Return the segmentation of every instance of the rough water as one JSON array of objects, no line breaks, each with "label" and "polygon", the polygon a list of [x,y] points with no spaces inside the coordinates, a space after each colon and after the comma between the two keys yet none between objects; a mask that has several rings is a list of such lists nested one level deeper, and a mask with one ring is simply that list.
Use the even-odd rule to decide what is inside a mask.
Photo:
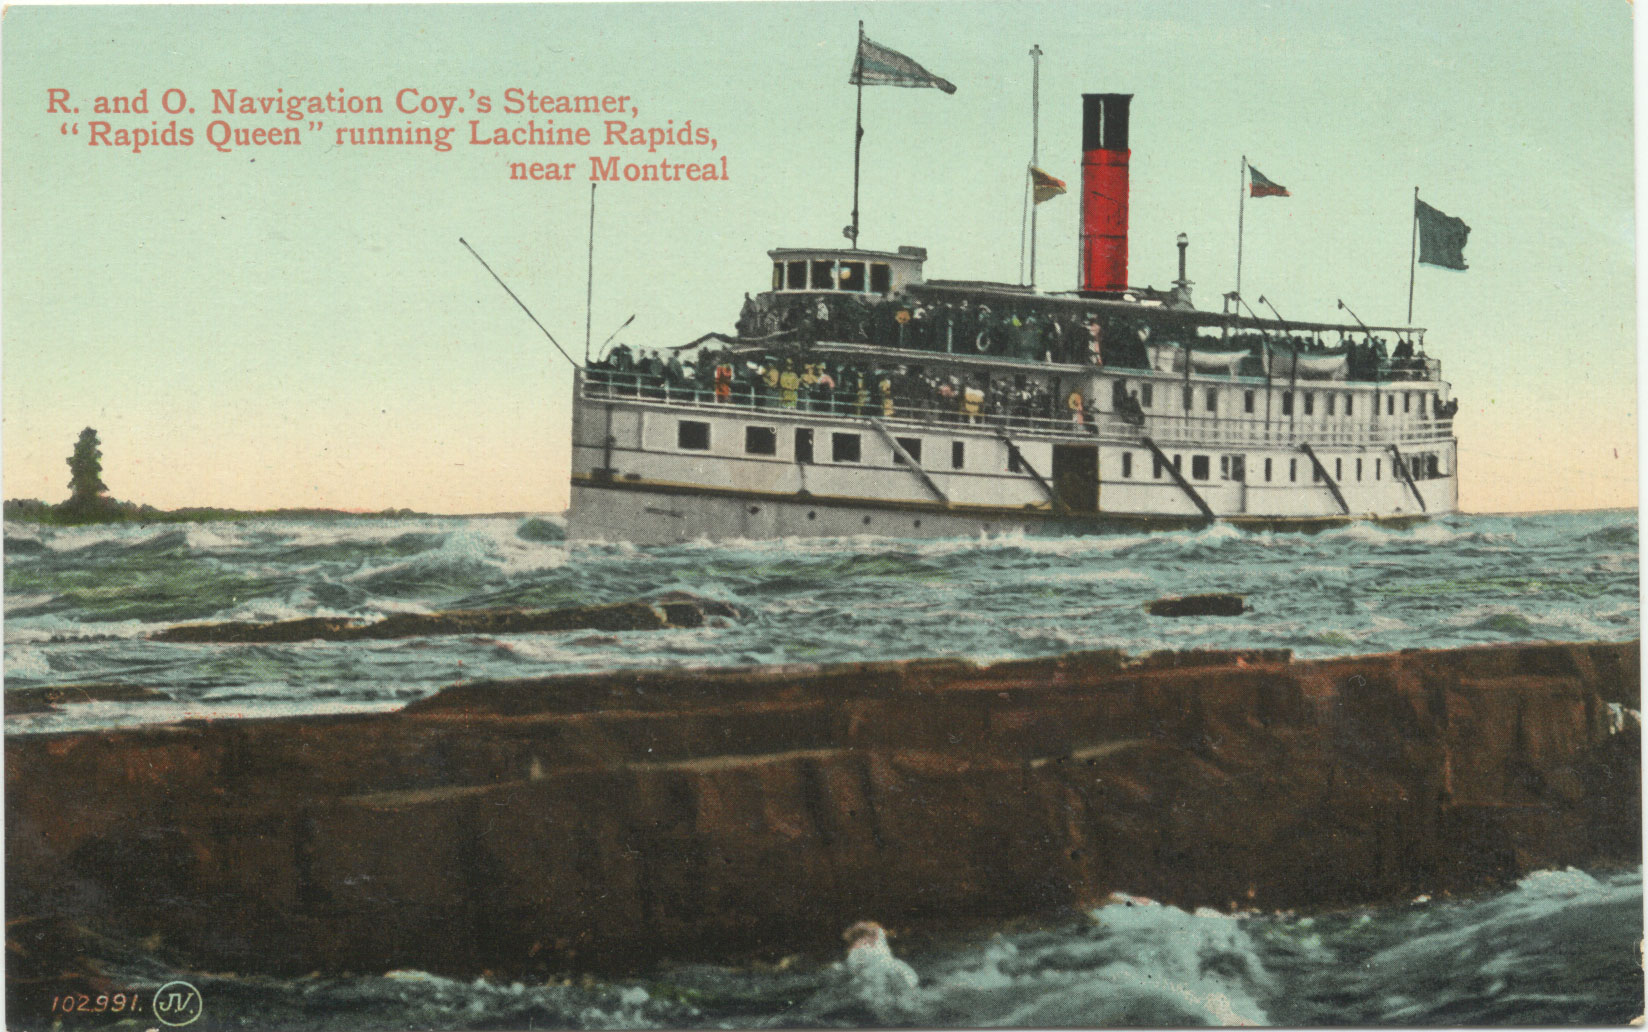
[{"label": "rough water", "polygon": [[[1624,640],[1639,636],[1637,513],[1611,512],[1447,518],[1402,531],[1360,524],[1315,535],[1249,533],[1222,526],[1194,532],[1074,538],[1010,537],[911,542],[875,538],[694,544],[657,548],[565,542],[556,517],[356,519],[76,528],[5,525],[5,690],[67,685],[149,687],[162,698],[76,703],[70,690],[60,711],[8,716],[7,735],[173,720],[394,708],[455,681],[622,667],[703,666],[947,655],[985,660],[1100,648],[1281,647],[1307,657],[1530,640]],[[1048,928],[983,930],[955,942],[892,947],[916,969],[920,985],[814,961],[746,968],[677,967],[630,979],[577,979],[545,985],[399,971],[334,978],[274,979],[175,971],[142,953],[113,962],[110,974],[138,986],[186,978],[202,992],[206,1027],[351,1029],[401,1028],[917,1026],[1619,1024],[1643,1012],[1641,871],[1550,871],[1475,896],[1308,915],[1191,913],[1145,901],[1112,904]],[[174,623],[392,614],[494,606],[543,607],[624,601],[678,590],[732,604],[744,615],[692,630],[542,634],[271,645],[154,643],[143,636]],[[1146,616],[1141,603],[1167,594],[1244,592],[1253,611],[1242,617],[1167,619]]]},{"label": "rough water", "polygon": [[363,977],[278,979],[177,972],[149,960],[115,964],[106,973],[130,986],[153,986],[186,977],[202,994],[204,1027],[340,1030],[720,1027],[729,1028],[896,1026],[967,1027],[1330,1025],[1621,1025],[1643,1012],[1643,977],[1637,961],[1642,928],[1642,872],[1640,868],[1597,875],[1574,870],[1537,872],[1507,890],[1475,896],[1313,915],[1192,913],[1146,900],[1107,905],[1050,928],[981,936],[978,941],[903,952],[920,981],[914,986],[877,966],[796,963],[762,968],[677,967],[630,980],[564,979],[541,985],[490,979],[454,980],[410,970]]},{"label": "rough water", "polygon": [[[92,702],[7,720],[8,734],[200,717],[394,708],[457,681],[628,667],[703,666],[941,656],[999,659],[1112,647],[1136,653],[1168,648],[1282,647],[1308,657],[1531,640],[1624,640],[1639,635],[1637,516],[1632,510],[1524,516],[1450,517],[1401,531],[1362,523],[1314,535],[1251,533],[1220,524],[1201,531],[1085,537],[1000,537],[913,542],[873,537],[692,544],[644,549],[622,544],[566,543],[557,518],[350,519],[78,528],[5,525],[5,671],[7,688],[111,684],[151,688],[165,697],[132,702]],[[736,605],[746,616],[691,630],[436,637],[383,641],[280,644],[175,644],[144,641],[144,635],[176,623],[354,616],[486,607],[551,607],[623,601],[681,590]],[[1146,615],[1141,604],[1167,594],[1245,592],[1252,611],[1243,617],[1165,619]]]}]

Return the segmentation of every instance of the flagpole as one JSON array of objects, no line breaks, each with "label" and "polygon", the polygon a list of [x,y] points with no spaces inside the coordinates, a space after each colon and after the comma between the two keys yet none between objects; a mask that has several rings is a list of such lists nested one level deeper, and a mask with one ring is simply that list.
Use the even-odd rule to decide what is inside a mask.
[{"label": "flagpole", "polygon": [[[851,230],[850,239],[852,249],[858,249],[859,225],[860,218],[859,207],[860,164],[861,145],[863,133],[862,122],[862,74],[858,74],[853,77],[858,79],[855,116],[854,160],[853,177],[853,204],[851,216]],[[859,41],[857,54],[855,58],[855,71],[860,71],[859,64],[862,60],[864,35],[862,19],[858,24]]]},{"label": "flagpole", "polygon": [[1240,297],[1243,248],[1243,240],[1245,216],[1245,197],[1247,193],[1247,167],[1245,153],[1242,157],[1241,186],[1239,194],[1238,252],[1236,266],[1236,283],[1235,292]]},{"label": "flagpole", "polygon": [[586,286],[586,337],[584,353],[585,366],[589,364],[592,324],[593,268],[593,249],[595,237],[595,212],[596,182],[591,182],[588,255]]},{"label": "flagpole", "polygon": [[1417,185],[1414,189],[1414,201],[1412,239],[1410,255],[1410,285],[1408,303],[1407,322],[1411,326],[1413,319],[1413,305],[1417,247],[1417,211],[1419,192]]},{"label": "flagpole", "polygon": [[[1038,44],[1033,44],[1030,54],[1033,64],[1032,143],[1031,167],[1039,167],[1039,64],[1042,52]],[[1029,286],[1033,287],[1036,281],[1037,225],[1037,211],[1032,199],[1030,218]]]}]

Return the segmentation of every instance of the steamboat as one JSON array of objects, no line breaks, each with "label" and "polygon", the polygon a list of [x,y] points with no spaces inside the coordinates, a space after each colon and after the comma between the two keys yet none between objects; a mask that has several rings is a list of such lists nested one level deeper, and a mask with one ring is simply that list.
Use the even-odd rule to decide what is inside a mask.
[{"label": "steamboat", "polygon": [[706,539],[856,535],[927,537],[1007,533],[1060,534],[1196,527],[1217,520],[1253,529],[1316,530],[1355,520],[1406,523],[1457,510],[1455,402],[1419,327],[1293,321],[1259,317],[1238,293],[1226,294],[1221,311],[1197,309],[1186,273],[1187,239],[1179,234],[1179,275],[1169,290],[1127,286],[1129,94],[1087,94],[1084,98],[1079,289],[1048,293],[1020,285],[928,278],[925,249],[780,248],[770,251],[771,284],[745,301],[733,335],[711,334],[671,353],[615,351],[575,375],[569,535],[647,544]]}]

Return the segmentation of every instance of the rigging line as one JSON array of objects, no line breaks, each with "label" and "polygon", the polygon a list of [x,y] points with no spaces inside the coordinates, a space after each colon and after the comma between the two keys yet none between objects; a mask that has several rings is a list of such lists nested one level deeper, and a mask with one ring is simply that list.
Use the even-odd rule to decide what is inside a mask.
[{"label": "rigging line", "polygon": [[474,249],[460,236],[460,242],[470,252],[538,327],[556,348],[576,370],[581,368],[578,363],[573,359],[520,299]]}]

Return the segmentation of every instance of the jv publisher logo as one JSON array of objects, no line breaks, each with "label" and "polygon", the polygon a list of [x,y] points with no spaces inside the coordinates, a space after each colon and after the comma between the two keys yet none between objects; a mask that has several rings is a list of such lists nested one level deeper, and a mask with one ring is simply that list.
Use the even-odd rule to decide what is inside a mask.
[{"label": "jv publisher logo", "polygon": [[153,1013],[156,1019],[166,1026],[179,1027],[189,1025],[199,1019],[203,1012],[203,1002],[199,991],[188,982],[174,981],[161,986],[156,992],[153,1001]]}]

